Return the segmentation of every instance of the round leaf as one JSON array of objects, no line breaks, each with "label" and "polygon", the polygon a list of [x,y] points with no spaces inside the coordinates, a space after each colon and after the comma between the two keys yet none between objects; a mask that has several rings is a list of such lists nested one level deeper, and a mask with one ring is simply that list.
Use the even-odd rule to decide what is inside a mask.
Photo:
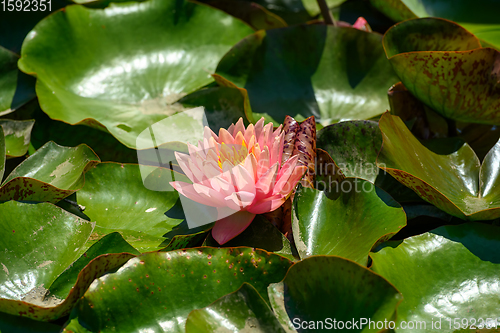
[{"label": "round leaf", "polygon": [[411,0],[370,0],[373,5],[384,14],[396,21],[400,21],[420,17],[439,17],[453,21],[458,23],[478,37],[500,49],[500,23],[496,14],[500,11],[500,4],[494,0],[483,0],[479,7],[475,2],[466,0],[458,0],[451,2],[444,0],[423,0],[419,1]]},{"label": "round leaf", "polygon": [[300,121],[312,115],[316,116],[316,121],[324,126],[342,119],[367,119],[380,114],[389,107],[387,100],[387,89],[398,81],[383,52],[380,35],[361,31],[353,28],[344,28],[319,25],[306,25],[257,32],[238,43],[221,60],[216,71],[222,78],[241,88],[245,88],[248,92],[253,112],[281,123],[289,115]]},{"label": "round leaf", "polygon": [[91,261],[101,255],[123,253],[128,253],[136,255],[140,254],[137,250],[127,243],[119,233],[115,232],[105,236],[89,248],[51,284],[49,289],[52,294],[58,297],[63,298],[67,296],[76,282],[79,274]]},{"label": "round leaf", "polygon": [[[44,309],[49,303],[43,304],[36,296],[37,292],[44,294],[44,286],[48,287],[81,253],[81,249],[92,232],[93,224],[77,217],[49,203],[28,204],[14,201],[10,201],[0,204],[0,234],[5,235],[0,241],[0,246],[6,250],[0,253],[0,263],[2,267],[0,278],[0,311],[11,314],[27,316],[36,319],[44,319],[51,311]],[[54,299],[55,304],[61,303]]]},{"label": "round leaf", "polygon": [[34,120],[21,121],[7,120],[0,120],[0,125],[3,129],[5,136],[6,152],[7,156],[11,156],[16,157],[25,155],[27,151],[30,142],[31,132],[34,124]]},{"label": "round leaf", "polygon": [[217,61],[229,48],[252,30],[241,22],[222,12],[206,6],[172,0],[152,0],[143,2],[115,3],[104,9],[91,9],[78,5],[69,6],[40,22],[28,36],[23,46],[19,68],[25,72],[37,76],[37,93],[42,109],[52,118],[72,124],[82,123],[105,128],[126,146],[134,148],[137,136],[149,126],[183,109],[181,105],[175,103],[179,98],[204,86],[212,81],[209,73],[214,71]]},{"label": "round leaf", "polygon": [[498,318],[499,280],[500,258],[498,249],[500,248],[499,228],[479,223],[469,223],[456,226],[445,226],[424,234],[406,239],[396,247],[386,247],[376,253],[371,254],[373,261],[372,269],[394,284],[403,295],[404,299],[398,310],[399,320],[426,322],[427,329],[397,330],[395,332],[429,332],[433,321],[440,320],[443,331],[453,332],[454,318],[484,318]]},{"label": "round leaf", "polygon": [[348,179],[338,184],[338,190],[342,194],[335,200],[330,199],[321,191],[303,188],[296,193],[294,201],[293,226],[294,239],[301,258],[313,255],[335,255],[355,261],[363,265],[367,265],[368,253],[377,242],[388,239],[406,225],[406,216],[401,206],[388,195],[367,181],[358,179]]},{"label": "round leaf", "polygon": [[[183,332],[188,314],[193,310],[208,306],[219,298],[238,289],[244,281],[249,283],[267,300],[266,288],[269,284],[280,281],[284,276],[291,263],[286,258],[263,251],[244,248],[217,249],[213,248],[195,248],[181,251],[147,253],[131,260],[115,273],[108,274],[95,281],[79,304],[74,313],[80,325],[91,331],[109,332],[113,330],[121,332],[132,332],[142,329],[175,332]],[[134,316],[129,315],[133,312]]]},{"label": "round leaf", "polygon": [[[0,115],[4,115],[12,112],[35,97],[34,84],[34,80],[25,74],[19,71],[17,66],[18,56],[6,49],[0,46]],[[7,29],[12,33],[12,26]],[[0,25],[6,20],[2,18]],[[10,11],[7,17],[13,15]]]},{"label": "round leaf", "polygon": [[[360,319],[376,321],[392,320],[395,315],[396,309],[401,300],[401,296],[393,286],[383,278],[364,267],[351,261],[342,258],[330,256],[315,256],[301,261],[291,267],[284,281],[284,304],[289,317],[298,332],[308,332],[314,329],[346,329],[348,326],[336,327],[333,320],[345,323],[351,322],[350,328],[358,332],[376,332],[379,330],[370,330],[367,324],[363,327],[359,325]],[[330,318],[331,328],[328,328],[327,318]],[[358,327],[351,326],[354,321],[358,322]],[[321,321],[325,325],[322,327],[317,325]]]}]

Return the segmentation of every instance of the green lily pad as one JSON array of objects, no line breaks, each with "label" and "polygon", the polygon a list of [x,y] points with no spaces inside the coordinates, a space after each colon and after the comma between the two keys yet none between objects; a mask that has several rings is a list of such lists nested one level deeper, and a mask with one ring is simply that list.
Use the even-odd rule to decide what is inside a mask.
[{"label": "green lily pad", "polygon": [[[226,14],[210,7],[187,2],[180,3],[173,0],[152,0],[143,2],[125,3],[111,3],[109,7],[102,9],[89,9],[80,5],[72,5],[47,17],[34,28],[23,45],[19,67],[22,71],[37,76],[37,93],[42,109],[53,119],[61,120],[71,124],[83,124],[104,128],[129,148],[135,148],[138,135],[149,126],[183,109],[182,105],[174,103],[180,98],[212,82],[209,73],[214,71],[218,60],[234,44],[253,31],[248,26]],[[89,49],[95,50],[86,54]]]},{"label": "green lily pad", "polygon": [[[165,213],[175,206],[179,196],[172,188],[164,188],[163,192],[149,190],[143,183],[139,166],[134,164],[102,163],[88,171],[86,175],[85,185],[77,194],[77,203],[85,207],[84,212],[91,220],[97,222],[89,244],[112,232],[119,232],[133,247],[142,252],[162,249],[160,244],[166,239],[162,236],[170,231],[182,221],[181,217],[173,218],[168,217]],[[167,169],[157,169],[160,173],[169,178],[171,171]]]},{"label": "green lily pad", "polygon": [[118,232],[114,232],[103,237],[89,248],[69,267],[61,274],[58,277],[48,288],[51,294],[62,299],[67,296],[76,282],[79,274],[91,261],[99,256],[109,254],[114,254],[129,253],[135,255],[141,254],[136,249],[126,242]]},{"label": "green lily pad", "polygon": [[[12,201],[0,204],[0,217],[3,222],[1,233],[8,236],[1,243],[6,249],[0,258],[3,271],[0,275],[0,312],[43,321],[52,321],[68,314],[76,303],[83,295],[94,279],[120,266],[135,255],[128,253],[107,254],[87,259],[84,253],[87,241],[95,225],[48,203],[29,204]],[[117,250],[130,248],[114,246],[109,236],[105,247]],[[102,247],[88,250],[89,256],[96,254],[96,250],[102,252]],[[54,283],[55,294],[46,289]],[[0,329],[3,320],[0,315]],[[42,322],[38,327],[45,327]],[[28,321],[26,325],[34,325]]]},{"label": "green lily pad", "polygon": [[253,112],[280,123],[289,115],[300,121],[312,115],[316,116],[316,122],[325,126],[343,119],[367,119],[380,114],[389,107],[387,100],[387,90],[398,80],[384,54],[379,34],[365,32],[352,28],[317,25],[306,25],[257,32],[238,43],[224,56],[217,67],[216,73],[226,80],[241,88],[245,88],[248,92]]},{"label": "green lily pad", "polygon": [[500,12],[500,4],[494,0],[488,0],[482,1],[480,6],[473,2],[466,0],[459,0],[451,2],[444,0],[369,0],[380,11],[395,21],[402,21],[413,18],[438,17],[450,20],[456,22],[475,35],[488,43],[489,43],[500,49],[500,22],[496,13]]},{"label": "green lily pad", "polygon": [[[285,279],[283,288],[269,288],[271,298],[275,298],[276,303],[284,306],[294,328],[299,332],[307,332],[317,329],[321,331],[344,329],[351,329],[356,332],[378,332],[379,330],[368,327],[368,320],[387,322],[393,320],[396,313],[396,309],[402,298],[398,291],[386,280],[365,267],[343,258],[331,256],[315,256],[303,260],[293,265],[289,270]],[[365,320],[367,321],[364,325],[360,324]]]},{"label": "green lily pad", "polygon": [[[108,332],[114,330],[121,332],[133,332],[140,328],[155,331],[184,332],[186,319],[191,311],[208,306],[221,297],[237,290],[245,281],[253,286],[266,301],[267,299],[266,289],[269,284],[282,280],[290,265],[290,261],[280,256],[263,251],[246,248],[227,248],[223,249],[207,248],[196,248],[180,251],[147,253],[131,260],[115,273],[107,274],[93,283],[71,316],[78,318],[78,323],[72,322],[72,328],[78,325],[90,331]],[[135,316],[130,316],[131,310]]]},{"label": "green lily pad", "polygon": [[[51,314],[46,307],[51,305],[49,302],[43,303],[41,298],[36,294],[44,295],[47,287],[81,254],[81,249],[92,232],[93,224],[77,217],[49,203],[30,204],[12,201],[0,204],[1,235],[7,235],[0,240],[1,245],[5,250],[0,255],[0,262],[3,269],[0,275],[0,311],[10,314],[24,316],[40,320]],[[61,302],[56,299],[51,299],[53,305]]]},{"label": "green lily pad", "polygon": [[379,169],[375,163],[379,151],[382,145],[382,138],[377,123],[372,121],[350,121],[335,124],[325,127],[318,132],[317,147],[323,149],[329,154],[346,177],[355,177],[365,179],[373,183],[377,177]]},{"label": "green lily pad", "polygon": [[221,298],[209,306],[203,309],[193,310],[189,315],[186,322],[186,333],[203,332],[211,333],[219,330],[223,330],[239,332],[247,330],[253,332],[274,332],[283,333],[285,332],[269,306],[262,298],[253,286],[245,282],[238,290]]},{"label": "green lily pad", "polygon": [[383,138],[383,147],[378,157],[377,164],[400,182],[414,191],[422,198],[451,215],[464,219],[477,220],[488,220],[500,217],[500,188],[499,184],[500,178],[497,170],[500,157],[500,141],[493,147],[484,159],[482,165],[473,150],[466,143],[456,152],[446,155],[439,155],[425,148],[410,132],[399,117],[388,114],[382,116],[379,123]]},{"label": "green lily pad", "polygon": [[[34,89],[34,80],[18,70],[17,63],[18,59],[19,59],[17,55],[0,46],[0,115],[9,114],[36,96]],[[12,31],[10,26],[8,31]],[[3,17],[0,21],[4,21]]]},{"label": "green lily pad", "polygon": [[[223,245],[226,247],[239,247],[241,246],[257,248],[276,253],[281,255],[293,261],[295,259],[293,255],[291,245],[288,239],[273,225],[262,215],[257,215],[250,225],[238,236]],[[203,244],[205,246],[220,247],[217,241],[213,239],[212,235],[210,233]]]},{"label": "green lily pad", "polygon": [[486,318],[498,318],[499,280],[500,258],[498,250],[500,246],[499,227],[478,223],[469,223],[455,226],[444,226],[427,233],[406,239],[396,247],[386,247],[371,255],[373,262],[372,269],[394,284],[405,298],[398,309],[398,320],[426,322],[426,329],[418,328],[408,330],[396,329],[396,332],[436,332],[436,321],[441,322],[441,332],[451,332],[459,327],[454,327],[456,318],[468,318],[470,326],[472,318],[476,319],[476,326],[480,324],[479,318],[483,318],[483,325]]},{"label": "green lily pad", "polygon": [[369,251],[378,243],[389,238],[406,225],[406,216],[400,205],[386,193],[379,189],[369,182],[361,179],[346,179],[338,185],[338,190],[342,194],[335,200],[331,200],[321,191],[303,188],[295,193],[293,219],[293,232],[295,243],[302,259],[312,255],[335,255],[352,260],[363,265],[367,264]]},{"label": "green lily pad", "polygon": [[479,40],[464,29],[452,22],[440,19],[427,18],[405,21],[394,26],[385,33],[383,41],[387,56],[404,85],[414,96],[437,112],[448,118],[460,121],[487,124],[500,124],[500,118],[497,111],[500,106],[500,91],[497,85],[499,70],[494,64],[500,52],[490,48],[481,48]]},{"label": "green lily pad", "polygon": [[284,283],[282,280],[281,282],[270,284],[268,288],[268,294],[270,301],[271,306],[274,312],[276,317],[280,323],[287,333],[296,333],[297,331],[294,326],[289,317],[287,311],[284,298]]},{"label": "green lily pad", "polygon": [[94,165],[100,161],[96,154],[86,145],[81,145],[77,147],[66,147],[60,146],[52,142],[49,142],[38,150],[14,169],[7,177],[4,181],[0,190],[0,200],[4,201],[8,200],[45,201],[55,203],[75,192],[83,186],[85,172]]},{"label": "green lily pad", "polygon": [[34,124],[34,120],[21,121],[7,120],[0,120],[0,125],[3,129],[5,137],[6,151],[7,156],[16,157],[22,156],[26,154],[30,141],[31,131]]}]

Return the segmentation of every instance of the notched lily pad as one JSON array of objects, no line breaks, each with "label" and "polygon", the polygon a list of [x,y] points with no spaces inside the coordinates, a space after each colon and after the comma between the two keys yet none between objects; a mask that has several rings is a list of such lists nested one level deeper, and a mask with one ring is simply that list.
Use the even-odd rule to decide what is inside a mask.
[{"label": "notched lily pad", "polygon": [[[220,57],[242,38],[254,31],[247,25],[223,12],[206,6],[184,1],[166,0],[152,0],[141,2],[113,3],[103,9],[90,9],[80,5],[72,5],[45,18],[27,37],[23,45],[19,67],[23,72],[37,76],[37,94],[42,109],[52,118],[72,124],[83,124],[107,130],[128,148],[135,148],[138,135],[149,126],[184,109],[177,101],[184,96],[212,82],[209,73],[213,72]],[[95,50],[90,56],[86,53],[89,49]]]},{"label": "notched lily pad", "polygon": [[406,216],[400,205],[386,193],[365,180],[349,178],[337,184],[337,191],[341,194],[334,200],[328,198],[326,194],[321,191],[304,188],[300,188],[297,192],[294,200],[293,221],[293,233],[296,246],[302,259],[312,255],[337,255],[357,262],[363,265],[367,264],[369,251],[378,243],[388,239],[406,225]]},{"label": "notched lily pad", "polygon": [[346,177],[356,177],[365,179],[373,183],[377,177],[379,170],[375,163],[377,156],[382,144],[382,138],[377,123],[373,121],[345,121],[325,127],[318,132],[317,146],[328,153]]},{"label": "notched lily pad", "polygon": [[481,42],[484,46],[500,48],[500,24],[497,13],[500,11],[500,4],[495,0],[482,0],[480,7],[474,1],[464,0],[459,0],[451,2],[445,1],[429,1],[425,0],[421,1],[407,0],[370,0],[371,4],[381,12],[395,21],[402,21],[419,17],[440,17],[457,23],[481,39]]},{"label": "notched lily pad", "polygon": [[466,143],[456,152],[445,155],[439,155],[424,147],[410,132],[400,118],[386,113],[382,117],[379,123],[383,138],[383,146],[377,160],[377,164],[400,182],[414,191],[422,198],[451,215],[464,219],[475,220],[488,220],[500,217],[500,176],[498,169],[500,158],[500,140],[489,152],[484,159],[482,165],[473,150]]},{"label": "notched lily pad", "polygon": [[380,35],[361,31],[351,28],[320,25],[302,25],[264,31],[259,31],[240,41],[222,58],[217,67],[216,74],[235,85],[248,91],[253,112],[280,123],[289,115],[300,121],[312,116],[316,116],[316,122],[325,126],[343,119],[367,119],[378,115],[388,108],[386,94],[389,87],[398,81],[382,50]]},{"label": "notched lily pad", "polygon": [[[3,249],[0,255],[0,264],[3,268],[0,272],[0,311],[10,314],[29,317],[33,319],[42,320],[54,319],[58,317],[62,308],[56,308],[61,301],[52,297],[44,299],[46,289],[66,267],[70,265],[80,254],[80,249],[92,232],[93,224],[67,212],[54,205],[47,203],[29,204],[14,201],[10,201],[0,204],[0,234],[5,235],[0,241],[0,245]],[[66,313],[71,308],[66,308]]]},{"label": "notched lily pad", "polygon": [[178,201],[179,195],[173,188],[169,187],[168,182],[171,177],[171,169],[152,168],[155,172],[153,181],[156,188],[147,187],[147,171],[143,175],[138,164],[122,164],[109,162],[100,164],[90,170],[86,175],[86,182],[83,188],[76,193],[78,204],[85,206],[85,214],[96,223],[92,239],[89,240],[89,245],[111,232],[119,232],[125,239],[129,243],[141,252],[158,250],[162,249],[160,245],[165,240],[164,235],[182,222],[182,216],[169,217],[167,212],[171,210]]}]

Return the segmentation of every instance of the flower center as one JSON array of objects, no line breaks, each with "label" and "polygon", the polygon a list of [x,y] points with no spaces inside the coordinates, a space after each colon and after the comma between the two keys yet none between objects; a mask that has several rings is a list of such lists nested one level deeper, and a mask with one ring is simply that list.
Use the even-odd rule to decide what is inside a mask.
[{"label": "flower center", "polygon": [[232,144],[228,145],[223,142],[222,143],[219,151],[219,155],[218,164],[221,169],[225,162],[229,162],[234,166],[238,164],[243,163],[248,155],[248,149],[244,140],[241,145]]}]

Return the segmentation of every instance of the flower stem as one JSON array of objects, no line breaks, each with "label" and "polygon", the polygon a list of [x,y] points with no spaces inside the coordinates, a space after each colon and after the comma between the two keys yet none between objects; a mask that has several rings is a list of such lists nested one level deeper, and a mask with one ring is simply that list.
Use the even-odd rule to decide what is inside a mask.
[{"label": "flower stem", "polygon": [[317,2],[324,20],[325,24],[330,25],[336,26],[336,24],[334,19],[330,11],[326,2],[326,0],[317,0]]}]

